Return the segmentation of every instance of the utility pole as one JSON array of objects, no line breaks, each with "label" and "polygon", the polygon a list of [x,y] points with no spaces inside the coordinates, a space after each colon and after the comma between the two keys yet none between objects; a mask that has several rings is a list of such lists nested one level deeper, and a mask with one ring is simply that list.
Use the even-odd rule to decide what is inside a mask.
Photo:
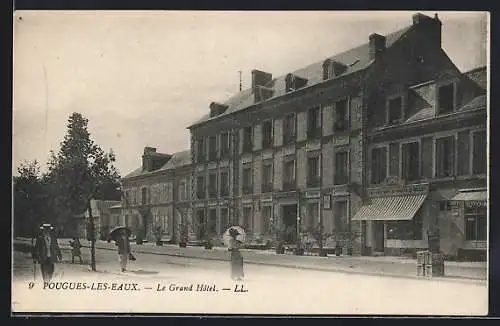
[{"label": "utility pole", "polygon": [[240,70],[238,71],[239,75],[239,90],[241,93],[242,89],[242,71]]}]

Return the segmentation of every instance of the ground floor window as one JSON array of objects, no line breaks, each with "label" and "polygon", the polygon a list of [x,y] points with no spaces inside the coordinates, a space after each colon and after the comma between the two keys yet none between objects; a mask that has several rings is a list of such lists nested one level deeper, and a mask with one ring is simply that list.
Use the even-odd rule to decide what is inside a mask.
[{"label": "ground floor window", "polygon": [[465,232],[466,240],[471,241],[477,240],[481,241],[483,240],[487,240],[487,218],[486,207],[469,207],[465,206]]},{"label": "ground floor window", "polygon": [[264,206],[262,207],[261,216],[261,232],[262,234],[266,234],[270,232],[270,222],[272,214],[272,207],[270,206]]},{"label": "ground floor window", "polygon": [[314,227],[317,222],[318,224],[319,218],[319,203],[309,203],[307,207],[307,213],[305,221],[303,221],[303,228],[308,229],[310,229]]},{"label": "ground floor window", "polygon": [[253,231],[253,221],[252,208],[250,207],[244,207],[243,210],[243,221],[242,225],[244,229],[245,230],[249,233],[252,233]]},{"label": "ground floor window", "polygon": [[229,218],[228,209],[226,208],[221,208],[220,211],[220,234],[223,234],[229,226]]},{"label": "ground floor window", "polygon": [[216,234],[217,226],[217,210],[215,209],[210,209],[209,213],[208,230],[209,234],[213,235]]},{"label": "ground floor window", "polygon": [[411,221],[388,221],[386,225],[387,225],[387,239],[400,240],[423,240],[423,217],[420,209]]}]

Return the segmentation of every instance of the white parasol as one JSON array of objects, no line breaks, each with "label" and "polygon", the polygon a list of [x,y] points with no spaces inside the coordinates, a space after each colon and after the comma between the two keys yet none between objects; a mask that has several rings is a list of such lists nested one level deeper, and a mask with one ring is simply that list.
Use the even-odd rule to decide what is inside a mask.
[{"label": "white parasol", "polygon": [[223,237],[224,244],[229,247],[231,246],[231,242],[233,238],[240,242],[244,243],[246,238],[246,233],[244,229],[240,226],[236,225],[230,227],[224,232]]}]

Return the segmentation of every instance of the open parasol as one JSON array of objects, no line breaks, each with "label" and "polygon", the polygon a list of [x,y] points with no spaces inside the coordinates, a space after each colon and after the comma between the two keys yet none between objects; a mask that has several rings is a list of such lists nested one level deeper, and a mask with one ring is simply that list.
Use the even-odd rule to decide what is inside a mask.
[{"label": "open parasol", "polygon": [[118,226],[120,227],[116,227],[111,230],[108,235],[108,241],[112,240],[116,240],[117,235],[119,235],[121,230],[126,230],[128,237],[130,237],[132,232],[131,231],[128,227],[124,226]]},{"label": "open parasol", "polygon": [[229,247],[231,246],[231,239],[235,239],[240,242],[245,242],[246,234],[245,230],[240,226],[235,225],[230,227],[224,232],[223,237],[224,244]]}]

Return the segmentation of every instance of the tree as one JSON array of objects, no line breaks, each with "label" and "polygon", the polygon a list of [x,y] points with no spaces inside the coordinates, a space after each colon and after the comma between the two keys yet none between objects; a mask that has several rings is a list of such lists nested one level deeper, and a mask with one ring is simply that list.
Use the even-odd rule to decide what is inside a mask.
[{"label": "tree", "polygon": [[17,168],[18,176],[13,177],[14,187],[14,226],[15,234],[20,235],[32,235],[35,228],[35,224],[39,223],[47,211],[46,202],[44,199],[44,193],[42,177],[40,173],[39,163],[35,160],[30,162],[24,162]]},{"label": "tree", "polygon": [[120,198],[119,185],[119,175],[114,166],[115,158],[112,153],[106,154],[91,138],[87,129],[88,120],[79,113],[73,113],[68,120],[67,131],[58,153],[52,153],[48,166],[48,178],[51,188],[51,192],[54,203],[61,213],[58,219],[64,221],[69,217],[89,211],[89,226],[91,237],[91,268],[95,272],[95,226],[90,203],[92,199],[109,199]]}]

